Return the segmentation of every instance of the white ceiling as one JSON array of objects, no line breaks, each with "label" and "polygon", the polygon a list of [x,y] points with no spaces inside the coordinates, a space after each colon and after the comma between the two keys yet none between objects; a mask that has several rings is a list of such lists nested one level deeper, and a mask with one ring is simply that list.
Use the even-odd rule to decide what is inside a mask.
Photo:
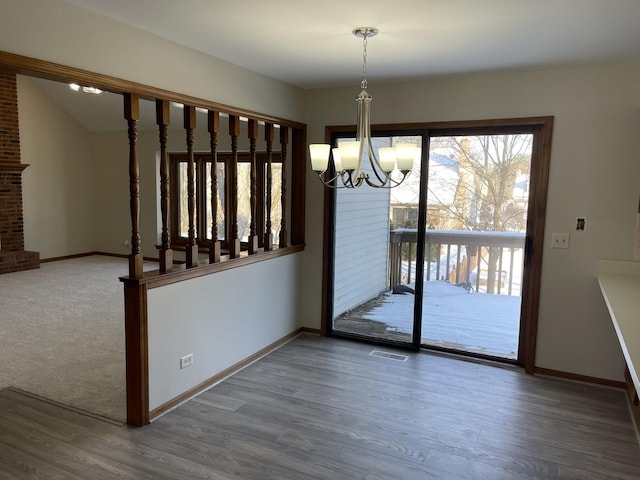
[{"label": "white ceiling", "polygon": [[304,88],[330,86],[359,80],[361,70],[362,43],[350,33],[355,27],[368,26],[379,28],[380,34],[368,42],[368,75],[370,79],[386,80],[498,69],[636,59],[640,59],[640,0],[322,0],[318,1],[302,0],[66,0],[72,3],[210,55]]},{"label": "white ceiling", "polygon": [[[362,70],[362,40],[351,34],[355,27],[370,26],[380,29],[380,34],[369,40],[367,76],[371,82],[397,81],[402,79],[492,70],[625,61],[640,61],[640,0],[319,0],[236,0],[65,0],[71,3],[208,54],[306,89],[359,83]],[[93,115],[95,124],[86,127],[95,131],[109,128],[107,118]],[[46,87],[51,95],[70,94],[62,85]],[[96,108],[107,108],[107,99],[95,99]],[[112,115],[122,117],[118,101]]]}]

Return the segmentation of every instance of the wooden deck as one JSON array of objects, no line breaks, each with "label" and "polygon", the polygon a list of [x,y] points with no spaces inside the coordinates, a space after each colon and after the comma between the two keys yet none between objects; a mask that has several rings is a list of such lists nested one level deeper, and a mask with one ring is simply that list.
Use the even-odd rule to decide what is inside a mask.
[{"label": "wooden deck", "polygon": [[632,424],[624,391],[548,378],[529,376],[511,367],[500,368],[423,352],[409,354],[405,362],[370,355],[372,346],[342,340],[303,335],[146,427],[135,429],[113,425],[7,390],[0,391],[0,479],[99,479],[176,480],[185,479],[248,480],[368,479],[517,480],[637,480],[640,476],[640,451]]},{"label": "wooden deck", "polygon": [[[520,308],[520,297],[469,292],[462,287],[440,281],[425,282],[423,306],[422,333],[421,343],[428,345],[475,353],[512,360],[517,358]],[[334,331],[349,333],[380,339],[410,342],[411,338],[414,303],[414,294],[398,295],[389,293],[380,295],[335,319],[333,325]]]}]

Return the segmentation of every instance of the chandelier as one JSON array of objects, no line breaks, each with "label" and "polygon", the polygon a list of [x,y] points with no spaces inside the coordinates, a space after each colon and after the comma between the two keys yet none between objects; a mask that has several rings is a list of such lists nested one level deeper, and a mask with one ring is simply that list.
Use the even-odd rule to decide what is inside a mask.
[{"label": "chandelier", "polygon": [[[333,188],[356,188],[366,184],[375,188],[390,188],[400,185],[412,169],[419,150],[415,144],[398,144],[394,147],[383,147],[378,149],[378,156],[374,151],[371,138],[370,109],[372,98],[367,91],[366,69],[367,65],[367,39],[378,34],[378,29],[370,27],[360,27],[353,30],[354,35],[363,39],[363,58],[361,92],[356,98],[357,106],[357,118],[356,141],[341,142],[338,147],[333,148],[328,144],[310,144],[309,148],[312,168],[317,174],[325,186]],[[370,166],[365,173],[362,167],[366,156]]]}]

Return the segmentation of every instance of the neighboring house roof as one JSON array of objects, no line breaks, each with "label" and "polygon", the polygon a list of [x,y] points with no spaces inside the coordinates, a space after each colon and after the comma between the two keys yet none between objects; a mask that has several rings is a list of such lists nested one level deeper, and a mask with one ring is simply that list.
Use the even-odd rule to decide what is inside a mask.
[{"label": "neighboring house roof", "polygon": [[519,174],[514,185],[513,194],[513,200],[527,201],[529,193],[528,184],[528,174]]},{"label": "neighboring house roof", "polygon": [[[450,205],[454,203],[455,195],[459,179],[458,172],[458,160],[437,153],[431,152],[429,159],[429,201],[430,205]],[[419,201],[419,192],[420,180],[419,171],[412,171],[403,183],[398,187],[391,189],[391,205],[417,205]]]}]

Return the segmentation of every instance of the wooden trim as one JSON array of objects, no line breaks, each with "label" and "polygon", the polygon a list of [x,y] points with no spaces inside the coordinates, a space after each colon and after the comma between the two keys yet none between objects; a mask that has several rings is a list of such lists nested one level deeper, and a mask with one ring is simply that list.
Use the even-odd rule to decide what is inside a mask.
[{"label": "wooden trim", "polygon": [[291,236],[290,240],[292,245],[305,244],[305,201],[307,161],[294,161],[297,159],[306,159],[306,127],[299,130],[292,130],[292,148],[291,185],[291,197],[287,199],[291,206]]},{"label": "wooden trim", "polygon": [[[53,257],[46,259],[41,259],[39,263],[46,263],[71,259],[84,257],[97,255],[121,258],[126,258],[130,257],[126,254],[113,253],[98,251],[91,251],[93,252],[88,252],[57,257]],[[144,261],[158,262],[160,260],[158,258],[148,257],[143,257]]]},{"label": "wooden trim", "polygon": [[[116,256],[116,254],[105,254],[97,252],[88,252],[86,253],[75,254],[57,257],[53,257],[45,259],[41,259],[39,263],[46,263],[59,261],[72,259],[85,257],[95,255],[103,255]],[[128,255],[121,254],[117,256],[123,258],[128,258]]]},{"label": "wooden trim", "polygon": [[29,164],[19,163],[13,163],[0,161],[0,173],[19,173],[23,172],[26,168],[30,166]]},{"label": "wooden trim", "polygon": [[[437,130],[437,136],[448,136],[471,132],[474,135],[478,135],[495,133],[495,128],[502,128],[509,129],[510,133],[529,133],[533,127],[538,127],[544,125],[554,117],[550,116],[539,116],[537,117],[519,117],[509,118],[429,122],[382,124],[371,125],[371,131],[378,135],[393,134],[399,131],[420,133],[426,130]],[[326,126],[329,131],[339,137],[351,135],[355,136],[356,127],[352,125]]]},{"label": "wooden trim", "polygon": [[255,353],[251,355],[204,381],[180,395],[149,412],[149,420],[152,421],[182,404],[218,383],[229,377],[283,345],[299,335],[313,329],[307,329],[301,327],[279,339]]},{"label": "wooden trim", "polygon": [[145,284],[150,289],[172,284],[191,279],[260,262],[300,252],[304,250],[304,245],[296,245],[288,247],[276,249],[249,256],[244,251],[241,257],[234,259],[227,258],[223,259],[219,263],[202,265],[197,268],[185,269],[185,265],[180,265],[174,268],[171,272],[161,273],[157,270],[149,272],[144,272],[142,278],[134,278],[125,276],[120,278],[123,283],[140,284]]},{"label": "wooden trim", "polygon": [[529,206],[527,214],[527,237],[525,243],[525,259],[523,283],[522,288],[523,295],[520,328],[520,338],[525,340],[519,344],[518,362],[523,365],[526,373],[533,374],[535,369],[535,360],[537,348],[537,340],[539,305],[543,250],[551,150],[551,141],[553,125],[553,117],[539,117],[534,120],[539,122],[534,133],[534,141],[531,160]]},{"label": "wooden trim", "polygon": [[301,332],[299,333],[306,333],[316,335],[322,335],[322,331],[320,329],[305,327],[300,327],[299,331]]},{"label": "wooden trim", "polygon": [[48,404],[53,405],[62,409],[70,411],[105,422],[119,427],[126,425],[121,421],[117,420],[86,410],[64,403],[53,400],[39,395],[35,393],[29,392],[13,386],[5,387],[8,390],[20,395],[26,396]]},{"label": "wooden trim", "polygon": [[142,426],[149,423],[149,399],[148,376],[148,326],[147,303],[147,288],[146,284],[125,283],[124,287],[125,303],[126,368],[127,423],[136,426]]},{"label": "wooden trim", "polygon": [[624,382],[588,376],[555,370],[539,367],[535,367],[534,374],[566,379],[569,380],[577,381],[605,386],[622,389],[626,389],[626,383]]},{"label": "wooden trim", "polygon": [[280,118],[203,99],[115,77],[38,59],[0,51],[0,68],[20,74],[33,76],[66,83],[74,83],[89,84],[103,90],[118,94],[130,93],[151,101],[162,99],[196,107],[200,107],[210,110],[221,111],[231,114],[255,119],[299,129],[306,128],[304,124]]}]

